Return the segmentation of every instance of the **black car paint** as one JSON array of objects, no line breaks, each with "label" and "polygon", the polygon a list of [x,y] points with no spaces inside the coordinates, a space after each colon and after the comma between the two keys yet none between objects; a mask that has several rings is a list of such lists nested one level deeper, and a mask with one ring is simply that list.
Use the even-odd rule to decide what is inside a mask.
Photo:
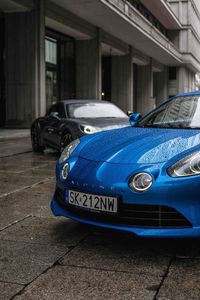
[{"label": "black car paint", "polygon": [[[65,100],[61,101],[50,107],[50,109],[44,117],[40,117],[35,120],[32,124],[31,129],[36,128],[37,129],[39,144],[41,148],[50,147],[60,151],[61,140],[63,136],[67,133],[71,134],[73,139],[74,139],[82,136],[86,134],[80,128],[86,125],[97,127],[101,130],[106,130],[106,127],[115,127],[116,125],[123,126],[130,125],[128,118],[89,118],[71,119],[68,117],[68,113],[66,108],[66,104],[75,103],[83,103],[83,104],[91,102],[97,102],[98,100]],[[59,118],[59,117],[52,113],[52,108],[57,106],[62,112],[63,116]],[[56,107],[53,111],[56,112]],[[104,102],[106,103],[106,101],[101,101]]]}]

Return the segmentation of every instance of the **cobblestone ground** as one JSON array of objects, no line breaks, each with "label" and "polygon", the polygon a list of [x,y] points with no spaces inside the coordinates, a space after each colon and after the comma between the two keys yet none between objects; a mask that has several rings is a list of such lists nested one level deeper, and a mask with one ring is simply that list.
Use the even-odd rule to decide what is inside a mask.
[{"label": "cobblestone ground", "polygon": [[39,299],[50,299],[54,300],[65,299],[126,299],[130,300],[145,299],[182,299],[200,299],[200,240],[183,240],[139,239],[128,234],[98,229],[79,224],[67,219],[53,217],[50,210],[49,205],[54,188],[55,180],[54,176],[55,162],[57,158],[56,154],[48,152],[43,155],[32,154],[28,138],[9,141],[0,141],[0,292],[0,299]]}]

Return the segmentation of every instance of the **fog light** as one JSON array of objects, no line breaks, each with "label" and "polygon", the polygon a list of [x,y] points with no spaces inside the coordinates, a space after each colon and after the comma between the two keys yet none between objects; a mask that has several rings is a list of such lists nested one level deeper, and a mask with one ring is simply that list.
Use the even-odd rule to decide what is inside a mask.
[{"label": "fog light", "polygon": [[129,182],[129,187],[133,190],[137,191],[138,192],[143,192],[149,189],[151,186],[153,182],[153,180],[150,174],[146,173],[139,173],[135,175],[134,175]]},{"label": "fog light", "polygon": [[69,164],[67,163],[65,164],[64,165],[61,171],[61,178],[64,180],[66,180],[68,176],[69,172]]}]

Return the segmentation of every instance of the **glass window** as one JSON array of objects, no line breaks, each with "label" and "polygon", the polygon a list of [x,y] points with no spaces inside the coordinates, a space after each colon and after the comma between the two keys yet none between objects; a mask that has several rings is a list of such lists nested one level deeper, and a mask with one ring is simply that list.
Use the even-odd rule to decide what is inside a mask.
[{"label": "glass window", "polygon": [[187,97],[178,97],[167,102],[162,105],[143,118],[137,125],[139,127],[146,127],[169,128],[196,128],[200,129],[200,97],[194,96],[189,96]]},{"label": "glass window", "polygon": [[57,70],[48,66],[47,65],[46,72],[46,101],[47,109],[53,104],[57,102],[57,96],[58,92],[57,91]]},{"label": "glass window", "polygon": [[53,104],[61,100],[71,99],[75,98],[75,40],[55,31],[48,29],[46,30],[45,47],[45,51],[46,73],[46,102],[47,110]]},{"label": "glass window", "polygon": [[117,107],[115,105],[107,103],[98,103],[92,102],[90,103],[78,103],[68,104],[67,106],[67,110],[69,113],[70,118],[127,118],[126,114]]},{"label": "glass window", "polygon": [[49,63],[56,65],[57,63],[57,42],[56,40],[49,37],[46,37],[45,42],[45,60],[48,64]]}]

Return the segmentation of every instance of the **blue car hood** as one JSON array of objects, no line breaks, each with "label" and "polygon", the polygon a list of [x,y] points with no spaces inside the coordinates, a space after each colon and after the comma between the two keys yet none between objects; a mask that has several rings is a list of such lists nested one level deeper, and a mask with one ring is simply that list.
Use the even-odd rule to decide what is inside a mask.
[{"label": "blue car hood", "polygon": [[113,163],[137,163],[141,164],[165,162],[182,153],[190,149],[200,146],[200,130],[167,129],[155,128],[146,128],[129,127],[105,132],[91,136],[85,146],[80,151],[79,156],[83,158],[95,161],[101,161]]}]

